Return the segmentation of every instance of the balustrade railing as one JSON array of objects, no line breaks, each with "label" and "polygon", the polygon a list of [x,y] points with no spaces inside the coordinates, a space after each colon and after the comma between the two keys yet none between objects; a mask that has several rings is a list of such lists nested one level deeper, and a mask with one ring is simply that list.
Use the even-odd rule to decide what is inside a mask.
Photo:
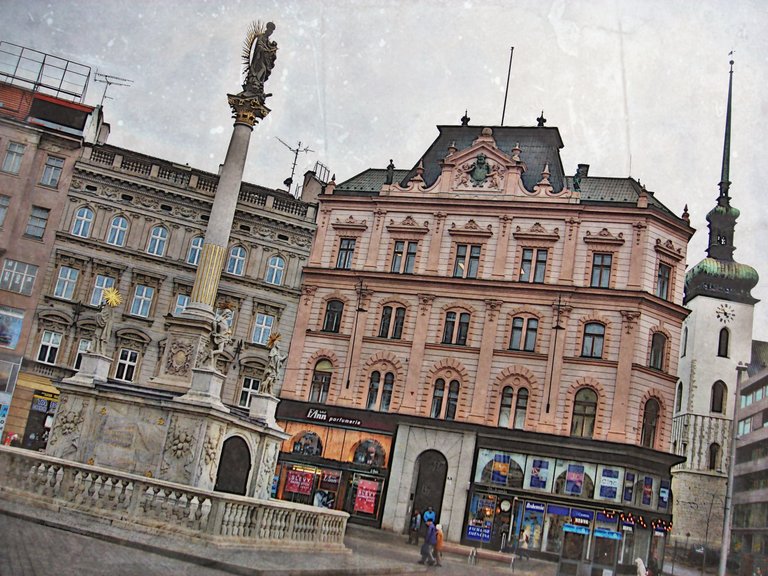
[{"label": "balustrade railing", "polygon": [[64,460],[25,450],[0,446],[0,494],[30,503],[52,504],[63,510],[87,512],[111,520],[118,520],[140,530],[145,528],[154,532],[167,528],[168,534],[182,532],[186,535],[216,542],[263,547],[284,547],[301,542],[302,549],[313,548],[329,551],[344,549],[343,541],[348,513],[284,502],[259,500],[201,490],[191,487]]}]

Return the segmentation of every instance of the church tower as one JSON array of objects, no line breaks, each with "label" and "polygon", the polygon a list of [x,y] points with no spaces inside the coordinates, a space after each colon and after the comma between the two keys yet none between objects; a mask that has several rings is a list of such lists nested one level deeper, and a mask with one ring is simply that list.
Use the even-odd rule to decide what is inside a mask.
[{"label": "church tower", "polygon": [[682,543],[705,544],[710,548],[719,547],[722,538],[723,514],[726,489],[730,435],[736,391],[737,364],[750,361],[755,299],[750,292],[758,282],[758,275],[754,268],[736,262],[733,257],[735,249],[734,230],[740,211],[731,205],[729,173],[733,66],[732,60],[730,66],[724,145],[719,193],[715,206],[707,215],[709,240],[706,257],[690,269],[686,275],[684,304],[692,311],[683,325],[680,360],[673,422],[672,451],[687,458],[685,462],[673,469],[673,538]]}]

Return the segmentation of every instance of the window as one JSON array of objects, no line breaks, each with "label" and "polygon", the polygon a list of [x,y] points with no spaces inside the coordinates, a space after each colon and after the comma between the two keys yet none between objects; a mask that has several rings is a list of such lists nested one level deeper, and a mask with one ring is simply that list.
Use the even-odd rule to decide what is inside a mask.
[{"label": "window", "polygon": [[257,312],[252,337],[252,342],[258,344],[267,345],[271,334],[275,319],[276,317],[262,313],[258,313]]},{"label": "window", "polygon": [[53,187],[57,187],[59,182],[64,164],[64,159],[52,156],[49,156],[45,164],[41,180],[42,185]]},{"label": "window", "polygon": [[38,267],[33,265],[9,259],[6,259],[3,266],[2,275],[0,278],[0,289],[19,293],[25,295],[31,295]]},{"label": "window", "polygon": [[721,450],[721,446],[717,443],[713,443],[709,446],[708,455],[708,469],[712,471],[720,471]]},{"label": "window", "polygon": [[441,378],[436,380],[433,392],[433,396],[430,414],[432,418],[439,418],[442,413],[443,400],[445,391],[445,381]]},{"label": "window", "polygon": [[242,276],[244,272],[244,267],[246,256],[246,252],[244,248],[240,246],[236,246],[231,249],[227,263],[226,270],[227,272],[235,275]]},{"label": "window", "polygon": [[2,227],[10,204],[10,197],[5,195],[0,195],[0,227]]},{"label": "window", "polygon": [[1,171],[13,174],[19,174],[21,163],[25,148],[25,145],[13,142],[9,142],[3,162]]},{"label": "window", "polygon": [[655,369],[664,370],[665,351],[667,340],[665,335],[659,332],[653,334],[651,341],[651,346],[649,366]]},{"label": "window", "polygon": [[375,406],[378,399],[379,388],[381,375],[379,371],[373,371],[371,375],[369,383],[369,388],[367,401],[366,408],[368,410],[373,410]]},{"label": "window", "polygon": [[500,405],[498,422],[498,426],[505,428],[509,427],[511,413],[514,395],[514,391],[512,387],[508,386],[503,389]]},{"label": "window", "polygon": [[585,324],[584,331],[582,349],[581,355],[584,357],[597,358],[602,358],[604,340],[605,332],[605,328],[603,324],[593,322]]},{"label": "window", "polygon": [[571,436],[592,438],[594,430],[597,405],[597,395],[594,390],[587,388],[582,388],[576,394],[574,404],[571,427]]},{"label": "window", "polygon": [[238,403],[240,407],[249,408],[251,404],[252,396],[257,393],[260,385],[260,380],[250,377],[244,377],[239,399]]},{"label": "window", "polygon": [[725,413],[725,401],[727,388],[723,381],[718,380],[713,385],[711,391],[711,412],[723,414]]},{"label": "window", "polygon": [[152,287],[138,284],[135,288],[134,296],[131,306],[131,314],[136,316],[145,317],[149,316],[152,300],[154,293],[154,288]]},{"label": "window", "polygon": [[77,353],[74,364],[74,369],[79,371],[82,361],[82,356],[84,353],[89,351],[92,343],[90,339],[80,339],[78,345]]},{"label": "window", "polygon": [[414,272],[416,255],[418,246],[418,242],[412,241],[396,241],[394,247],[392,263],[391,268],[391,272],[396,273],[412,274]]},{"label": "window", "polygon": [[476,278],[478,273],[479,267],[481,249],[481,245],[458,244],[457,247],[453,273],[453,277],[466,278]]},{"label": "window", "polygon": [[679,382],[677,387],[675,405],[675,412],[680,412],[682,408],[683,392],[683,386],[682,382]]},{"label": "window", "polygon": [[90,230],[94,215],[93,211],[86,207],[81,207],[76,213],[73,223],[71,233],[75,236],[86,238],[90,237]]},{"label": "window", "polygon": [[173,312],[173,316],[178,316],[182,314],[185,310],[189,303],[189,296],[185,294],[177,294]]},{"label": "window", "polygon": [[202,247],[204,238],[201,236],[197,236],[192,239],[187,256],[186,261],[190,264],[194,266],[198,265]]},{"label": "window", "polygon": [[547,255],[547,249],[539,249],[525,248],[523,250],[521,268],[519,281],[524,282],[543,283],[545,278]]},{"label": "window", "polygon": [[606,288],[610,287],[610,280],[612,260],[612,254],[608,253],[595,253],[593,256],[591,283],[591,287]]},{"label": "window", "polygon": [[688,338],[688,329],[686,326],[683,331],[681,349],[681,357],[684,357],[686,355]]},{"label": "window", "polygon": [[282,283],[285,266],[285,262],[280,256],[274,256],[269,259],[265,279],[267,283],[275,285],[281,285]]},{"label": "window", "polygon": [[720,331],[718,341],[718,357],[729,357],[729,340],[730,334],[728,328],[722,328]]},{"label": "window", "polygon": [[370,374],[369,388],[366,406],[366,410],[374,410],[378,407],[379,411],[385,412],[388,411],[391,403],[394,381],[394,373],[388,371],[384,376],[383,387],[381,387],[381,397],[379,398],[380,385],[381,381],[381,372],[375,371]]},{"label": "window", "polygon": [[514,317],[512,323],[512,328],[509,349],[532,352],[535,351],[536,340],[538,325],[538,319],[534,318]]},{"label": "window", "polygon": [[48,209],[39,207],[33,206],[27,225],[25,232],[26,235],[36,238],[42,238],[44,234],[49,216],[50,211]]},{"label": "window", "polygon": [[449,344],[466,345],[470,320],[470,314],[465,312],[459,313],[451,311],[446,313],[442,343]]},{"label": "window", "polygon": [[393,391],[394,383],[394,373],[388,371],[385,375],[384,383],[379,410],[383,412],[389,411]]},{"label": "window", "polygon": [[48,364],[55,364],[57,355],[61,344],[62,337],[61,333],[46,330],[43,332],[37,359],[40,362]]},{"label": "window", "polygon": [[660,412],[660,405],[656,399],[651,398],[646,402],[644,410],[641,434],[641,446],[651,448],[655,448],[655,443],[658,420]]},{"label": "window", "polygon": [[122,348],[119,353],[119,356],[115,372],[115,379],[130,382],[134,380],[135,373],[138,362],[138,352],[130,349]]},{"label": "window", "polygon": [[336,263],[336,268],[349,270],[352,266],[352,262],[356,240],[351,238],[342,238],[340,244],[339,250]]},{"label": "window", "polygon": [[447,420],[454,420],[456,414],[459,395],[459,382],[455,380],[452,380],[449,386],[448,395],[445,414],[444,418]]},{"label": "window", "polygon": [[309,400],[310,402],[325,403],[327,399],[332,373],[333,366],[329,360],[320,360],[315,366],[313,373]]},{"label": "window", "polygon": [[657,277],[656,290],[655,295],[664,299],[668,299],[671,273],[671,267],[665,264],[660,264],[658,268]]},{"label": "window", "polygon": [[[378,337],[383,338],[401,339],[405,314],[405,307],[384,306],[382,310],[382,315]],[[394,322],[393,319],[393,311],[394,313]]]},{"label": "window", "polygon": [[96,275],[94,286],[90,301],[90,306],[101,306],[103,299],[103,294],[104,290],[114,287],[115,281],[113,278],[102,275]]},{"label": "window", "polygon": [[108,244],[116,246],[125,246],[126,238],[128,227],[128,220],[122,216],[115,216],[110,223],[110,227],[108,232],[107,241]]},{"label": "window", "polygon": [[517,401],[515,409],[514,425],[512,426],[516,429],[524,429],[529,395],[527,388],[521,388],[518,392]]},{"label": "window", "polygon": [[156,226],[151,231],[147,251],[148,254],[158,256],[163,256],[165,252],[168,233],[167,229],[161,226]]},{"label": "window", "polygon": [[447,420],[454,420],[456,415],[460,388],[460,383],[456,380],[452,380],[448,386],[447,400],[444,404],[446,383],[444,379],[438,378],[435,383],[431,411],[431,418],[443,418]]},{"label": "window", "polygon": [[54,291],[54,296],[62,299],[71,300],[73,296],[77,282],[79,271],[73,268],[62,266],[59,270],[58,276]]},{"label": "window", "polygon": [[746,418],[739,421],[738,426],[737,433],[738,437],[742,436],[751,432],[752,428],[752,416]]},{"label": "window", "polygon": [[340,325],[344,307],[344,303],[338,300],[331,300],[327,302],[325,314],[322,331],[327,332],[338,333],[340,329]]}]

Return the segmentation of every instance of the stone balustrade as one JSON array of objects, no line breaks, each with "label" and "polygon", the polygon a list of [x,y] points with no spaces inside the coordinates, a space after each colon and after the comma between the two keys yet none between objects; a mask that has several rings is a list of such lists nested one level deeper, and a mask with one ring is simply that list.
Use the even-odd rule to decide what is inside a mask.
[{"label": "stone balustrade", "polygon": [[301,543],[302,550],[342,551],[348,513],[279,501],[268,501],[200,490],[187,486],[77,463],[21,449],[0,446],[0,493],[5,498],[67,511],[88,513],[109,522],[120,523],[140,531],[173,533],[225,545],[286,548]]}]

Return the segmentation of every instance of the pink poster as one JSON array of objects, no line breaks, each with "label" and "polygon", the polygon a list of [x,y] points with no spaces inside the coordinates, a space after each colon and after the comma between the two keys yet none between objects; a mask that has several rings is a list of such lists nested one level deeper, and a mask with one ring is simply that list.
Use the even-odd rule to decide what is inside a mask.
[{"label": "pink poster", "polygon": [[363,480],[359,480],[357,490],[354,507],[354,511],[370,514],[375,514],[375,502],[379,485],[377,481]]},{"label": "pink poster", "polygon": [[314,476],[312,473],[293,470],[288,470],[285,485],[285,491],[303,494],[310,494],[312,491]]}]

